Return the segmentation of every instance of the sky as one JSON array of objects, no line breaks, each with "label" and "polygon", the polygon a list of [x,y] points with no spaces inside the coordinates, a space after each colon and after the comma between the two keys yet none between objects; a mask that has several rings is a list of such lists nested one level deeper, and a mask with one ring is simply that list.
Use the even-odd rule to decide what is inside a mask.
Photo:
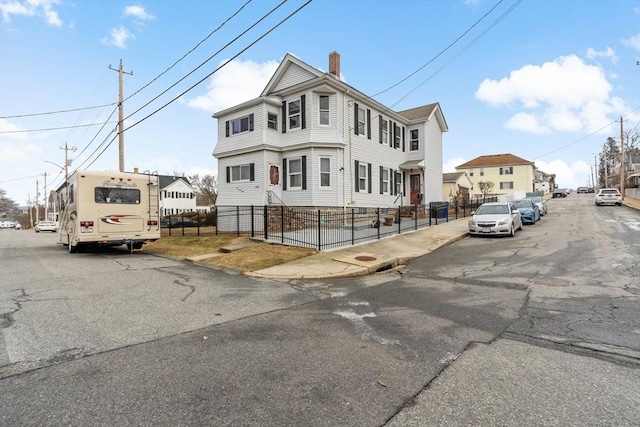
[{"label": "sky", "polygon": [[538,169],[555,175],[558,186],[569,188],[589,185],[597,156],[608,136],[619,140],[622,117],[622,129],[640,131],[640,0],[262,0],[174,1],[0,0],[0,187],[22,207],[39,196],[63,183],[65,154],[72,169],[119,170],[119,143],[117,135],[119,63],[123,63],[124,151],[125,170],[153,171],[162,174],[217,174],[217,160],[212,156],[217,140],[217,124],[212,114],[258,96],[287,52],[326,72],[330,51],[340,52],[342,80],[396,111],[439,102],[450,130],[443,135],[443,171],[452,173],[458,165],[482,155],[510,153],[535,163]]}]

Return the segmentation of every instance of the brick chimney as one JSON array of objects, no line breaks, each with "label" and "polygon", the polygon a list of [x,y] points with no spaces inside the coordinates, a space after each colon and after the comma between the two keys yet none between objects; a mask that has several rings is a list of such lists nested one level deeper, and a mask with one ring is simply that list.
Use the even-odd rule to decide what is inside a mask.
[{"label": "brick chimney", "polygon": [[338,52],[334,51],[329,54],[329,72],[337,78],[340,79],[340,56]]}]

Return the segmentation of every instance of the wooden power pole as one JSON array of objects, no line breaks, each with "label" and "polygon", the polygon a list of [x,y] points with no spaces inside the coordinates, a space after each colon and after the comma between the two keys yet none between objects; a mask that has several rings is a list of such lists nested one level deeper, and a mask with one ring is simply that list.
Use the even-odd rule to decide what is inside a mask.
[{"label": "wooden power pole", "polygon": [[624,143],[623,120],[622,116],[620,116],[620,128],[621,150],[621,156],[620,179],[620,191],[622,199],[624,201],[625,189],[625,177],[626,173],[625,168],[625,160]]},{"label": "wooden power pole", "polygon": [[124,134],[123,123],[124,119],[123,100],[123,75],[126,74],[133,75],[133,72],[124,72],[123,69],[122,59],[121,58],[118,69],[113,68],[109,64],[109,69],[113,70],[118,72],[119,78],[119,105],[118,103],[119,111],[118,130],[119,142],[119,171],[124,173]]}]

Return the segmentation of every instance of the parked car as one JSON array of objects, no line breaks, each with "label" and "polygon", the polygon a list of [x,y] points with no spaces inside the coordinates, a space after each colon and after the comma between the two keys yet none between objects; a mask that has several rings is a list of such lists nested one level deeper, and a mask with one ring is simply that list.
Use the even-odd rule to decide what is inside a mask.
[{"label": "parked car", "polygon": [[552,196],[553,198],[562,197],[562,198],[567,197],[567,193],[565,189],[555,189],[552,194]]},{"label": "parked car", "polygon": [[22,229],[21,224],[16,222],[14,228],[16,230],[20,230]]},{"label": "parked car", "polygon": [[540,210],[540,215],[543,216],[547,214],[547,204],[544,198],[542,197],[534,196],[530,196],[532,197],[527,197],[524,199],[529,199],[533,201],[537,204]]},{"label": "parked car", "polygon": [[37,232],[44,231],[57,232],[57,226],[56,222],[52,221],[39,221],[35,227],[34,229],[36,233]]},{"label": "parked car", "polygon": [[176,218],[170,218],[163,227],[175,228],[190,227],[196,227],[199,225],[197,220],[192,218],[186,217],[182,218],[178,217]]},{"label": "parked car", "polygon": [[588,193],[588,188],[586,187],[578,187],[576,192],[579,193],[586,193],[584,194]]},{"label": "parked car", "polygon": [[603,188],[599,189],[595,196],[595,205],[598,206],[605,204],[611,204],[619,206],[623,205],[622,204],[622,199],[621,194],[619,190],[615,188]]},{"label": "parked car", "polygon": [[588,187],[588,191],[586,192],[591,193],[595,193],[595,191],[594,187]]},{"label": "parked car", "polygon": [[491,202],[480,205],[474,213],[473,211],[468,224],[470,236],[481,235],[505,235],[513,237],[516,231],[522,229],[522,219],[519,210],[510,202]]},{"label": "parked car", "polygon": [[523,223],[534,224],[540,219],[540,211],[538,206],[533,200],[529,199],[520,199],[512,201],[512,204],[519,210],[521,217]]}]

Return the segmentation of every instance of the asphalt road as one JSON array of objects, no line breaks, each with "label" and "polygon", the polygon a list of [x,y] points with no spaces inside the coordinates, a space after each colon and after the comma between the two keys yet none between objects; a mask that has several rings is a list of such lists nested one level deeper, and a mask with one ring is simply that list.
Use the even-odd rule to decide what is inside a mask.
[{"label": "asphalt road", "polygon": [[591,199],[574,196],[549,202],[550,213],[539,224],[528,226],[513,239],[466,238],[415,261],[403,269],[360,278],[325,281],[267,281],[139,253],[131,255],[120,251],[71,255],[55,244],[57,235],[5,230],[0,234],[0,391],[0,425],[312,425],[316,426],[357,425],[640,425],[640,320],[638,254],[640,250],[640,214],[625,207],[593,208]]}]

